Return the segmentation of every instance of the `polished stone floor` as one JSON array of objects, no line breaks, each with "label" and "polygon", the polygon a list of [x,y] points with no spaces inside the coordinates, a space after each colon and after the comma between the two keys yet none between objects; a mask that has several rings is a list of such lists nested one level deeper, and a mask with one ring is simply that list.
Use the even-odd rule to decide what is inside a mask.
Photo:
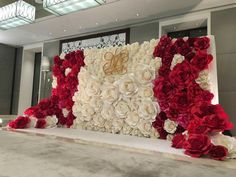
[{"label": "polished stone floor", "polygon": [[236,173],[236,169],[228,168],[222,163],[209,160],[205,164],[199,163],[199,160],[193,159],[187,161],[170,158],[157,153],[143,153],[113,148],[82,143],[77,143],[53,137],[44,137],[36,135],[5,131],[0,131],[0,177],[234,177]]}]

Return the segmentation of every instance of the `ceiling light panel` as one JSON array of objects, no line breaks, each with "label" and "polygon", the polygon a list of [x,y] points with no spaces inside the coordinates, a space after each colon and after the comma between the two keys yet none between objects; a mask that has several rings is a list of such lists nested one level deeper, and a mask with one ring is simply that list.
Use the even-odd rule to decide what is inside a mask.
[{"label": "ceiling light panel", "polygon": [[101,5],[107,2],[104,0],[44,0],[43,3],[43,5],[44,9],[56,15],[64,15],[73,12],[77,11],[94,7]]},{"label": "ceiling light panel", "polygon": [[5,30],[8,29],[23,25],[31,23],[35,20],[35,7],[27,3],[22,0],[20,0],[11,4],[4,6],[0,8],[0,28]]}]

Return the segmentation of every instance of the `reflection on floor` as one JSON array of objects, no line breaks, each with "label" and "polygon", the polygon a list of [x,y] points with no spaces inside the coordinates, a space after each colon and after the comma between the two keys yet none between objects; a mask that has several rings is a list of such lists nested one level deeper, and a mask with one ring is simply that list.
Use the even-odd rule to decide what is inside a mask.
[{"label": "reflection on floor", "polygon": [[15,132],[0,131],[0,177],[224,177],[233,177],[236,173],[236,169],[228,168],[227,167],[224,162],[217,162],[210,160],[205,161],[207,164],[200,163],[199,159],[190,159],[187,161],[179,159],[168,158],[158,153],[142,153],[95,145],[79,143],[56,138],[52,136],[44,137],[31,134],[26,134]]}]

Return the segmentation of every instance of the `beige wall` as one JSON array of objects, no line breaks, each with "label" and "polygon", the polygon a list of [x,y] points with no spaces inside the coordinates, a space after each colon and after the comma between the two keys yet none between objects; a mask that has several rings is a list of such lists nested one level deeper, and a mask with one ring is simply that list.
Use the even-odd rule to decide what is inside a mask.
[{"label": "beige wall", "polygon": [[[232,122],[236,125],[236,8],[231,8],[233,9],[229,9],[218,11],[212,12],[211,22],[212,24],[211,28],[213,36],[215,35],[216,42],[217,64],[218,73],[219,95],[219,100],[225,110],[229,115]],[[236,129],[235,127],[232,134],[236,135]]]}]

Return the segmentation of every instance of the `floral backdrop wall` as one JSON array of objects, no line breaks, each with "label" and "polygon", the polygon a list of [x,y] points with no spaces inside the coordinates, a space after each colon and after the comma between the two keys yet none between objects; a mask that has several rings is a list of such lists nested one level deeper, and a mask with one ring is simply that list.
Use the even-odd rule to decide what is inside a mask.
[{"label": "floral backdrop wall", "polygon": [[184,153],[193,157],[209,157],[218,160],[222,160],[236,157],[236,139],[223,135],[223,131],[232,129],[233,126],[228,117],[221,106],[212,104],[212,100],[215,96],[211,92],[209,78],[209,64],[215,59],[211,53],[211,38],[209,37],[172,39],[167,36],[163,36],[160,40],[151,40],[140,45],[136,43],[119,47],[109,47],[101,49],[90,49],[63,54],[54,58],[53,77],[53,89],[51,97],[43,100],[37,105],[26,110],[24,115],[9,123],[9,128],[26,128],[30,127],[41,128],[48,128],[57,126],[62,127],[67,127],[111,133],[145,137],[166,139],[172,142],[172,147],[184,149]]}]

